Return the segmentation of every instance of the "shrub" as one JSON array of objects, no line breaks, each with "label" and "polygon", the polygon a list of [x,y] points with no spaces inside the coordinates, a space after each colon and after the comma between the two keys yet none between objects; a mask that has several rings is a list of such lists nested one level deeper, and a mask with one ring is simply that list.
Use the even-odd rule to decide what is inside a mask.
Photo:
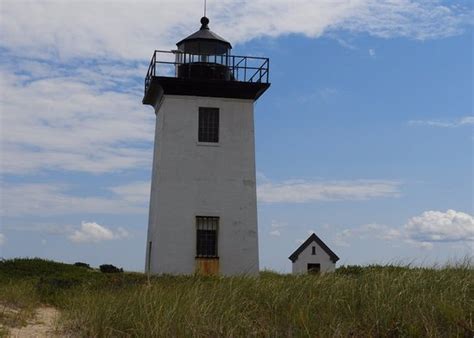
[{"label": "shrub", "polygon": [[37,294],[43,302],[54,303],[63,296],[65,292],[80,284],[80,281],[72,278],[50,277],[41,277],[37,282],[36,286]]},{"label": "shrub", "polygon": [[81,262],[78,262],[74,263],[74,266],[79,267],[83,267],[89,269],[91,269],[90,265],[86,263]]},{"label": "shrub", "polygon": [[114,266],[115,265],[108,264],[107,264],[100,265],[100,271],[104,273],[119,273],[123,272],[123,269],[121,267],[120,269]]}]

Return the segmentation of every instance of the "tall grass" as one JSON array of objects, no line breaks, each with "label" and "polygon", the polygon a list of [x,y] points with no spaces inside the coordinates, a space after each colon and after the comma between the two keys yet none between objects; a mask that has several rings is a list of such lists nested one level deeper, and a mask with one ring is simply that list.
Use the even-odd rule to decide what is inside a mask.
[{"label": "tall grass", "polygon": [[365,271],[356,276],[333,274],[321,276],[286,276],[264,275],[259,278],[157,278],[150,284],[116,290],[82,293],[80,297],[72,297],[66,306],[65,319],[72,330],[79,330],[86,336],[212,336],[376,336],[463,336],[473,329],[472,315],[473,309],[472,271],[466,268],[437,270],[421,269],[399,269],[395,271],[379,268]]},{"label": "tall grass", "polygon": [[174,277],[168,276],[153,278],[148,284],[144,275],[138,274],[101,275],[93,284],[85,280],[74,287],[64,287],[57,297],[39,294],[62,309],[62,322],[65,330],[87,337],[169,337],[268,336],[272,337],[329,336],[354,336],[358,337],[391,336],[472,336],[474,332],[474,293],[473,286],[474,274],[471,266],[469,262],[460,265],[435,269],[428,269],[390,266],[354,267],[339,268],[336,273],[316,276],[297,276],[262,273],[259,278],[241,277]]}]

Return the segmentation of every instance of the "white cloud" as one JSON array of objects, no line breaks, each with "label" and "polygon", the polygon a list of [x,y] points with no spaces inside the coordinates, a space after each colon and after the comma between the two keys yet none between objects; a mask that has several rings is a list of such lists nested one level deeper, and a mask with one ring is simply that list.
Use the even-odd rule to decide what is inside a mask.
[{"label": "white cloud", "polygon": [[376,55],[375,49],[372,48],[368,50],[369,56],[373,57],[377,56]]},{"label": "white cloud", "polygon": [[461,127],[466,126],[470,126],[474,125],[474,116],[466,116],[451,120],[411,120],[407,122],[411,126],[428,126],[432,127],[451,128]]},{"label": "white cloud", "polygon": [[6,236],[4,234],[0,233],[0,246],[3,246],[6,242]]},{"label": "white cloud", "polygon": [[385,230],[379,237],[385,240],[396,240],[401,238],[402,236],[402,234],[400,230],[391,228],[387,228],[389,229],[385,229]]},{"label": "white cloud", "polygon": [[320,201],[362,200],[386,197],[398,197],[400,194],[399,188],[401,183],[395,181],[381,180],[369,180],[314,182],[309,181],[300,180],[296,181],[285,181],[281,183],[277,183],[265,182],[257,186],[257,194],[259,202],[272,203],[304,203]]},{"label": "white cloud", "polygon": [[115,231],[94,222],[82,222],[80,230],[75,230],[69,237],[70,240],[77,243],[93,243],[103,241],[122,239],[128,237],[128,233],[124,228],[119,228]]},{"label": "white cloud", "polygon": [[280,231],[278,230],[273,230],[268,233],[272,236],[276,237],[280,237],[281,235]]},{"label": "white cloud", "polygon": [[[202,2],[187,0],[158,2],[148,1],[123,2],[100,1],[73,2],[55,1],[20,1],[8,0],[2,2],[2,19],[0,23],[0,40],[3,46],[20,54],[29,53],[41,56],[54,55],[62,59],[76,57],[97,57],[142,59],[147,58],[153,48],[171,48],[177,40],[199,28],[199,18],[202,11]],[[353,1],[349,0],[299,0],[290,2],[282,0],[258,0],[246,1],[220,0],[208,5],[208,11],[211,21],[211,28],[232,42],[237,43],[264,36],[274,37],[293,33],[313,37],[342,30],[358,33],[365,33],[382,38],[405,37],[423,40],[458,35],[470,22],[471,9],[457,5],[444,5],[439,1],[385,0],[376,1],[366,0]]]},{"label": "white cloud", "polygon": [[423,249],[432,249],[434,243],[441,242],[469,242],[474,241],[474,217],[465,213],[452,210],[447,210],[446,212],[436,211],[425,211],[421,215],[410,218],[404,226],[396,228],[390,227],[386,225],[374,223],[366,224],[357,227],[344,229],[335,234],[334,243],[339,246],[350,246],[353,240],[372,240],[377,239],[392,242],[402,242]]},{"label": "white cloud", "polygon": [[[108,189],[112,191],[116,190],[119,193],[113,193],[109,196],[77,196],[70,190],[74,187],[58,184],[4,184],[1,192],[3,203],[1,212],[3,216],[13,217],[24,215],[36,215],[40,216],[49,215],[94,213],[107,214],[142,214],[147,212],[149,195],[139,193],[140,188],[144,190],[150,183],[136,182],[136,188],[133,188],[133,184],[127,184],[124,189],[122,185]],[[128,195],[126,190],[136,191]],[[48,224],[47,228],[52,228]]]},{"label": "white cloud", "polygon": [[270,228],[271,226],[271,231],[269,232],[270,236],[279,237],[281,236],[281,230],[287,226],[287,224],[286,223],[282,223],[275,220],[272,220],[271,223]]},{"label": "white cloud", "polygon": [[352,232],[351,229],[344,229],[336,234],[333,241],[336,246],[345,247],[349,247],[350,245],[349,240],[350,240],[352,236]]},{"label": "white cloud", "polygon": [[286,223],[282,223],[275,220],[272,220],[271,224],[271,228],[276,229],[280,229],[286,227],[287,225]]},{"label": "white cloud", "polygon": [[419,216],[413,217],[404,225],[404,230],[410,239],[420,242],[441,242],[474,241],[474,217],[468,214],[450,209],[445,212],[437,211],[425,211]]}]

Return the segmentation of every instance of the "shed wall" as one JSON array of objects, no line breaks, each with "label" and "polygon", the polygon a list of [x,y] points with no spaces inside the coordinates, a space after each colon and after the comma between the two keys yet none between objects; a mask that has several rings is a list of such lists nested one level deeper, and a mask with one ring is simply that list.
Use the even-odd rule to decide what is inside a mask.
[{"label": "shed wall", "polygon": [[[336,264],[331,261],[330,256],[314,241],[304,249],[299,255],[296,261],[292,263],[292,273],[295,274],[307,273],[307,264],[312,263],[321,265],[321,272],[330,272],[335,271],[335,266]],[[312,248],[314,245],[316,248],[316,255],[312,255]]]}]

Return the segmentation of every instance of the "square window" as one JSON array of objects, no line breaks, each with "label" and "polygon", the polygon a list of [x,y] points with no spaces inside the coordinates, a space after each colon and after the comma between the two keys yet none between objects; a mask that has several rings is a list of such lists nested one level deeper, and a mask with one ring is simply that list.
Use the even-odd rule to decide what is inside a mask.
[{"label": "square window", "polygon": [[219,108],[199,107],[199,119],[198,138],[198,142],[204,142],[219,143]]},{"label": "square window", "polygon": [[206,258],[213,257],[218,257],[217,247],[217,233],[219,221],[219,217],[196,216],[196,229],[197,233],[196,246],[196,257],[202,257]]}]

